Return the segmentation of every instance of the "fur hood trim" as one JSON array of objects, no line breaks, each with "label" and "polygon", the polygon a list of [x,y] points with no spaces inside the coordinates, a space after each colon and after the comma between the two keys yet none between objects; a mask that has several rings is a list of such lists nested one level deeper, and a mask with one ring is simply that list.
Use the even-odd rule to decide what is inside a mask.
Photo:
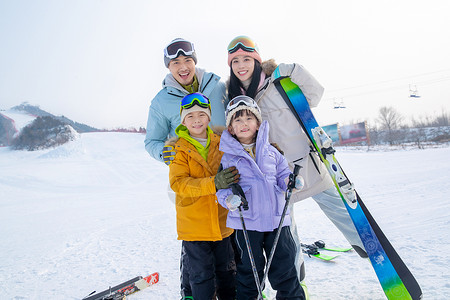
[{"label": "fur hood trim", "polygon": [[261,65],[262,69],[263,72],[269,77],[271,76],[274,71],[277,67],[277,65],[274,59],[270,59],[266,61],[263,61]]},{"label": "fur hood trim", "polygon": [[[210,126],[210,127],[214,134],[218,135],[220,137],[222,133],[226,128],[225,126]],[[175,136],[170,138],[165,142],[165,146],[170,145],[170,146],[174,146],[175,144],[179,139],[179,137],[177,136]]]}]

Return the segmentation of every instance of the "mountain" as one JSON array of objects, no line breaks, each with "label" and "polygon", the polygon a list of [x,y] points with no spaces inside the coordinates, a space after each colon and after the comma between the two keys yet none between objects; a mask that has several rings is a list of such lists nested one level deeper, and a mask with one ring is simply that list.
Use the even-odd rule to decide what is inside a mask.
[{"label": "mountain", "polygon": [[92,132],[99,131],[99,129],[90,126],[85,124],[76,122],[64,116],[56,116],[43,110],[38,107],[40,106],[34,106],[26,103],[22,103],[22,104],[13,107],[12,110],[21,111],[25,112],[29,114],[37,117],[40,116],[50,116],[58,120],[59,120],[65,124],[69,125],[73,128],[79,133]]},{"label": "mountain", "polygon": [[[22,103],[21,105],[15,106],[8,110],[0,111],[0,146],[9,146],[13,144],[15,139],[20,135],[23,128],[31,124],[39,117],[46,119],[46,122],[39,122],[34,126],[39,126],[39,124],[49,123],[50,118],[63,124],[71,128],[60,126],[59,129],[73,136],[72,130],[78,133],[82,133],[99,131],[99,129],[92,127],[88,125],[76,122],[64,116],[56,116],[41,109],[37,106],[31,105],[27,103]],[[29,149],[34,148],[34,147],[24,147]],[[53,143],[45,143],[44,144],[50,145]],[[55,129],[52,133],[56,134]]]}]

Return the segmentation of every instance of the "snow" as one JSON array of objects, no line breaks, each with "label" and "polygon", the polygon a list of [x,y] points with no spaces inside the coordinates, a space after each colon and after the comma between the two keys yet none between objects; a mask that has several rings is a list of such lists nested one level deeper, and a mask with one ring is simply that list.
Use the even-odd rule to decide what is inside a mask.
[{"label": "snow", "polygon": [[0,114],[4,115],[10,119],[14,120],[14,124],[16,129],[18,132],[24,127],[32,122],[36,117],[26,113],[26,112],[16,110],[12,109],[7,109],[9,110],[0,111]]},{"label": "snow", "polygon": [[[175,209],[167,197],[168,167],[154,160],[144,150],[143,135],[131,133],[84,133],[79,139],[54,149],[31,152],[0,148],[0,294],[2,299],[81,299],[94,290],[100,291],[139,275],[146,276],[156,271],[160,272],[160,283],[129,297],[131,299],[179,299],[179,269],[180,241],[176,240]],[[349,149],[338,149],[337,157],[376,220],[417,279],[423,290],[425,299],[447,299],[450,292],[448,277],[450,246],[449,242],[450,218],[449,147],[414,149],[391,151],[361,151]],[[311,299],[386,299],[369,262],[352,251],[342,254],[331,263],[305,257],[307,275],[306,279]],[[324,215],[311,198],[294,205],[301,240],[308,244],[322,238],[329,246],[347,246],[346,240]]]}]

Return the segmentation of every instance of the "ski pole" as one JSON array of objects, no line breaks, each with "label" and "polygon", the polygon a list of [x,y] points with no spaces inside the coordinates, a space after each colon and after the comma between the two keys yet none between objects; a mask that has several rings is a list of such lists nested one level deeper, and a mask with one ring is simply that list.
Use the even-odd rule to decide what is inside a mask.
[{"label": "ski pole", "polygon": [[248,210],[248,203],[246,199],[245,195],[242,189],[239,184],[235,183],[230,185],[232,189],[232,193],[240,197],[242,201],[242,205],[238,207],[239,211],[240,218],[243,230],[244,237],[249,256],[254,277],[258,293],[258,299],[263,299],[262,295],[262,291],[261,284],[259,278],[257,269],[250,243],[242,212],[241,206],[242,206],[244,210]]},{"label": "ski pole", "polygon": [[[293,173],[291,173],[289,177],[289,181],[287,187],[287,191],[285,197],[285,203],[284,207],[274,241],[267,263],[267,264],[261,284],[263,289],[264,287],[266,278],[273,259],[274,253],[276,249],[280,234],[281,234],[281,230],[287,211],[292,193],[293,188],[295,188],[295,181],[301,167],[300,165],[294,164],[294,169]],[[262,300],[262,294],[261,297],[258,296],[257,300]]]}]

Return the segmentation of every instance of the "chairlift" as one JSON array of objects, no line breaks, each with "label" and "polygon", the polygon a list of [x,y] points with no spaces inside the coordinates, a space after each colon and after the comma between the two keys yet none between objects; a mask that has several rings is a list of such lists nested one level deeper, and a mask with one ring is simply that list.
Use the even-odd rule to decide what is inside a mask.
[{"label": "chairlift", "polygon": [[411,85],[410,83],[409,88],[409,97],[412,98],[419,98],[421,97],[418,92],[417,87],[416,85]]},{"label": "chairlift", "polygon": [[342,98],[334,98],[334,109],[346,108],[344,102]]}]

